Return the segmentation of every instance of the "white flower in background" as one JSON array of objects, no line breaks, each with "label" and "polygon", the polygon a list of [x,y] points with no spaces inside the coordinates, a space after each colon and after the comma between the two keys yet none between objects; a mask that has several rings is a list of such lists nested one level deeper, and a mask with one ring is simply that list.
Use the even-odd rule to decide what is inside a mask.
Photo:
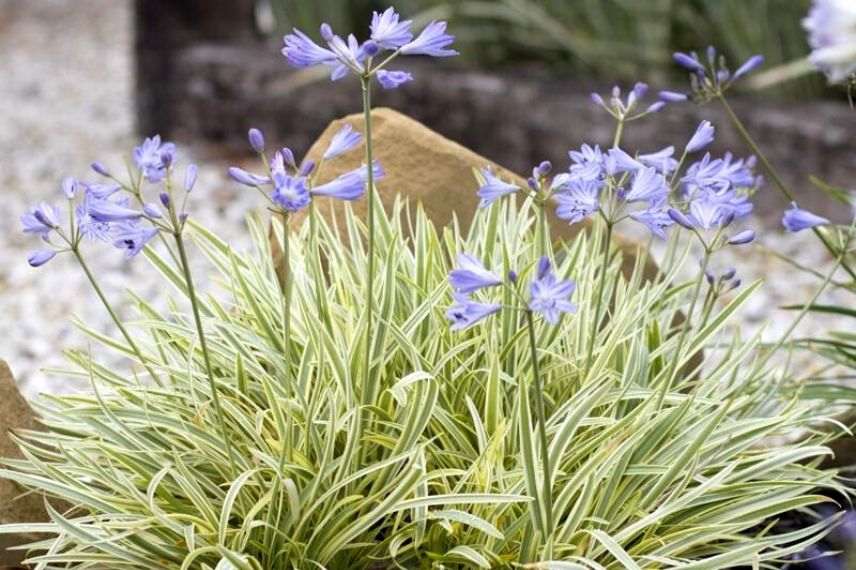
[{"label": "white flower in background", "polygon": [[813,63],[826,74],[830,82],[835,83],[843,82],[852,74],[856,73],[856,0],[815,0],[809,14],[803,21],[803,25],[809,34],[809,42],[813,50],[810,58]]}]

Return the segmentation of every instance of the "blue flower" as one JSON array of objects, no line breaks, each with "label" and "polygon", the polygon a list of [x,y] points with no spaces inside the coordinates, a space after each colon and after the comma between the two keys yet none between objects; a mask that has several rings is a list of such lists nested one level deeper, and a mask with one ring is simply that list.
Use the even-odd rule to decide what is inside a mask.
[{"label": "blue flower", "polygon": [[696,229],[708,230],[720,226],[728,214],[721,204],[706,197],[698,198],[690,203],[689,218]]},{"label": "blue flower", "polygon": [[669,193],[669,187],[665,177],[652,167],[646,167],[637,171],[635,175],[629,191],[626,192],[623,197],[626,202],[646,201],[652,203],[657,203],[663,201]]},{"label": "blue flower", "polygon": [[399,14],[391,7],[382,13],[374,12],[371,24],[371,37],[361,45],[353,34],[349,35],[346,41],[334,34],[329,24],[322,24],[320,32],[327,45],[326,49],[317,44],[302,32],[296,29],[284,37],[283,54],[292,66],[302,68],[323,65],[331,68],[331,79],[335,81],[352,72],[362,78],[376,76],[382,87],[393,90],[413,78],[409,73],[402,71],[389,71],[380,69],[381,65],[371,67],[372,58],[384,50],[395,50],[392,56],[383,61],[383,66],[398,54],[413,55],[427,55],[438,57],[457,55],[455,51],[447,47],[454,41],[454,37],[445,33],[447,23],[435,21],[430,24],[414,40],[410,20],[401,21]]},{"label": "blue flower", "polygon": [[479,207],[485,208],[501,197],[511,194],[519,190],[519,186],[505,182],[495,175],[490,167],[485,167],[480,171],[485,181],[478,189],[478,195],[481,199]]},{"label": "blue flower", "polygon": [[426,55],[434,57],[447,57],[459,55],[457,51],[448,48],[454,41],[455,37],[445,33],[447,25],[445,21],[432,21],[420,34],[417,38],[410,42],[400,48],[401,53],[407,55]]},{"label": "blue flower", "polygon": [[307,178],[301,175],[293,176],[286,172],[283,154],[277,151],[272,161],[270,171],[274,188],[271,197],[272,201],[287,212],[297,212],[308,206],[311,199],[309,192],[309,187]]},{"label": "blue flower", "polygon": [[33,267],[39,267],[43,265],[55,257],[57,253],[55,250],[38,250],[31,253],[28,257],[28,263]]},{"label": "blue flower", "polygon": [[[335,81],[340,79],[346,76],[349,70],[358,75],[362,75],[365,71],[364,61],[368,56],[368,52],[364,46],[362,49],[354,34],[349,35],[347,42],[333,33],[329,25],[325,23],[321,28],[322,35],[328,43],[329,48],[336,56],[337,62],[333,67],[331,75],[331,79]],[[374,45],[367,42],[369,49]]]},{"label": "blue flower", "polygon": [[111,196],[120,190],[121,186],[117,184],[88,183],[84,183],[87,195],[91,195],[95,198],[100,199],[105,199]]},{"label": "blue flower", "polygon": [[76,218],[79,230],[81,235],[89,239],[93,239],[103,241],[108,241],[111,236],[111,230],[110,223],[95,220],[90,214],[89,210],[93,202],[99,200],[96,194],[87,189],[82,202],[76,207]]},{"label": "blue flower", "polygon": [[668,146],[661,150],[653,153],[643,154],[637,156],[637,160],[643,164],[654,168],[663,175],[667,175],[674,171],[677,167],[678,161],[672,157],[675,150],[673,146]]},{"label": "blue flower", "polygon": [[501,305],[494,303],[481,303],[471,300],[466,294],[454,293],[455,304],[447,310],[446,315],[452,324],[451,330],[463,330],[496,313],[501,309]]},{"label": "blue flower", "polygon": [[830,223],[828,219],[799,208],[795,201],[793,202],[790,209],[786,210],[781,221],[788,232],[796,233],[801,231]]},{"label": "blue flower", "polygon": [[[314,196],[325,196],[348,201],[356,200],[363,196],[366,190],[366,186],[368,181],[368,170],[365,164],[361,167],[345,173],[333,180],[323,185],[311,188],[311,194]],[[379,162],[374,160],[372,171],[374,181],[382,179],[385,174]]]},{"label": "blue flower", "polygon": [[666,230],[675,223],[664,206],[657,206],[645,210],[634,212],[629,214],[632,219],[646,226],[651,233],[661,239],[667,239]]},{"label": "blue flower", "polygon": [[158,230],[150,227],[144,227],[132,222],[126,222],[115,225],[113,246],[124,251],[127,258],[132,258],[142,251],[148,243],[152,239],[157,235]]},{"label": "blue flower", "polygon": [[378,81],[384,89],[390,90],[395,89],[408,82],[412,81],[413,77],[411,73],[405,71],[395,70],[397,71],[378,70],[376,74]]},{"label": "blue flower", "polygon": [[305,177],[283,175],[274,178],[274,189],[271,195],[271,199],[279,206],[283,209],[289,212],[296,212],[301,210],[308,206],[311,198],[310,197],[307,181]]},{"label": "blue flower", "polygon": [[537,275],[530,285],[530,297],[529,307],[532,311],[541,314],[546,321],[551,324],[557,324],[562,313],[572,313],[576,311],[576,306],[568,300],[575,290],[575,284],[569,280],[559,280],[551,270],[549,259],[543,256],[539,262]]},{"label": "blue flower", "polygon": [[160,135],[155,135],[154,137],[146,138],[142,144],[134,149],[133,154],[133,159],[137,167],[149,182],[156,183],[163,179],[169,166],[173,161],[176,149],[174,144],[170,142],[162,142]]},{"label": "blue flower", "polygon": [[570,151],[569,156],[573,164],[570,167],[569,171],[573,176],[586,181],[590,181],[601,180],[604,175],[604,156],[599,146],[592,147],[584,143],[579,151]]},{"label": "blue flower", "polygon": [[335,63],[337,59],[337,55],[330,50],[322,47],[317,44],[303,32],[297,29],[293,29],[292,33],[284,36],[284,46],[282,49],[282,53],[293,67],[298,68],[305,68],[317,65],[330,65]]},{"label": "blue flower", "polygon": [[111,222],[137,220],[144,216],[143,212],[130,208],[124,203],[114,202],[107,199],[93,199],[86,204],[88,214],[91,219],[97,222]]},{"label": "blue flower", "polygon": [[42,203],[21,216],[22,229],[24,233],[39,235],[40,237],[45,238],[55,229],[59,226],[60,211],[57,207],[46,203]]},{"label": "blue flower", "polygon": [[470,254],[464,253],[459,253],[457,259],[457,268],[453,269],[449,274],[449,283],[456,292],[468,294],[483,288],[487,288],[497,286],[502,284],[502,279],[494,273],[486,269],[480,260]]},{"label": "blue flower", "polygon": [[350,124],[345,124],[340,130],[335,133],[323,156],[326,161],[341,155],[351,150],[361,143],[362,135],[358,132],[356,132]]},{"label": "blue flower", "polygon": [[261,176],[248,172],[238,167],[229,167],[228,172],[229,176],[235,181],[243,185],[251,187],[256,187],[270,183],[271,181],[269,177]]},{"label": "blue flower", "polygon": [[704,149],[713,142],[715,134],[715,129],[709,121],[703,120],[699,125],[696,131],[690,140],[686,147],[685,153],[694,153]]},{"label": "blue flower", "polygon": [[825,73],[830,83],[840,83],[856,72],[856,8],[852,2],[845,0],[815,0],[808,15],[803,21],[803,26],[809,34],[809,43],[812,49],[810,58],[813,64]]},{"label": "blue flower", "polygon": [[615,147],[608,150],[604,163],[606,173],[611,176],[625,172],[634,172],[643,168],[644,165],[632,157],[622,149]]},{"label": "blue flower", "polygon": [[690,195],[697,190],[702,190],[710,192],[723,192],[733,189],[752,189],[760,185],[761,179],[754,174],[753,170],[755,163],[755,158],[735,160],[731,153],[726,153],[722,159],[713,159],[708,152],[702,159],[690,166],[681,181],[685,186],[685,192]]},{"label": "blue flower", "polygon": [[[695,100],[700,101],[709,100],[725,92],[734,82],[758,68],[765,61],[761,55],[755,55],[746,60],[733,74],[726,66],[722,57],[717,54],[717,50],[712,46],[707,49],[707,63],[702,62],[695,52],[689,54],[678,52],[673,55],[675,62],[682,67],[692,72],[691,81],[692,95]],[[661,101],[678,101],[686,99],[686,95],[669,91],[660,92]]]},{"label": "blue flower", "polygon": [[389,7],[383,13],[373,12],[372,21],[370,26],[371,32],[371,38],[380,48],[394,50],[399,48],[408,43],[413,39],[413,35],[410,29],[412,23],[410,20],[400,21],[400,15],[395,11],[393,7]]},{"label": "blue flower", "polygon": [[554,196],[557,203],[556,215],[561,219],[567,221],[571,224],[577,223],[587,218],[598,211],[599,205],[601,184],[597,182],[578,179],[574,179]]}]

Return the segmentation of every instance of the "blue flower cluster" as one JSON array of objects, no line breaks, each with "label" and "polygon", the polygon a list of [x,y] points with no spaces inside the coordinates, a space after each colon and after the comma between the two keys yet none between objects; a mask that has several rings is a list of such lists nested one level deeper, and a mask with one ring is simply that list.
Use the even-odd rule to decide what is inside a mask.
[{"label": "blue flower cluster", "polygon": [[[517,289],[518,276],[512,271],[505,280],[495,273],[487,269],[480,260],[471,254],[459,253],[457,261],[457,267],[449,273],[449,282],[454,291],[455,304],[447,311],[447,317],[452,324],[452,330],[463,330],[500,311],[503,305],[497,303],[487,303],[473,300],[470,295],[480,290],[505,285],[511,287],[517,297],[521,297]],[[572,281],[559,279],[552,270],[550,260],[545,256],[540,259],[537,265],[536,274],[529,286],[529,299],[525,304],[527,310],[540,314],[549,324],[558,324],[561,314],[575,312],[576,308],[569,300],[575,289],[575,285]]]},{"label": "blue flower cluster", "polygon": [[[364,195],[368,179],[368,169],[366,165],[343,174],[331,181],[317,186],[312,175],[319,170],[313,161],[305,160],[299,167],[292,151],[287,147],[276,151],[269,162],[265,154],[264,135],[256,128],[249,130],[249,139],[251,147],[261,156],[268,170],[268,174],[262,175],[248,172],[238,167],[231,167],[228,171],[230,177],[240,184],[261,190],[270,187],[270,193],[266,195],[273,206],[289,213],[298,212],[308,207],[314,197],[324,196],[347,201],[357,200]],[[322,156],[322,160],[333,159],[350,151],[362,143],[362,135],[354,130],[351,125],[346,124],[334,135]],[[372,167],[373,180],[380,180],[385,174],[379,162],[374,161]]]},{"label": "blue flower cluster", "polygon": [[754,55],[749,58],[732,73],[722,55],[718,54],[713,46],[707,48],[705,58],[700,57],[696,52],[686,53],[679,52],[674,54],[674,61],[690,73],[690,93],[685,93],[670,91],[660,91],[661,100],[669,102],[685,101],[691,98],[698,102],[703,102],[722,95],[737,81],[759,68],[764,62],[764,57],[760,55]]},{"label": "blue flower cluster", "polygon": [[[61,182],[61,189],[69,206],[68,226],[62,227],[59,207],[44,203],[33,208],[21,217],[23,232],[39,236],[49,247],[35,251],[28,258],[30,265],[37,267],[45,264],[59,253],[76,250],[83,238],[111,243],[130,257],[136,256],[162,229],[168,229],[168,225],[160,221],[165,217],[162,208],[169,209],[171,197],[167,187],[159,193],[159,204],[144,201],[141,185],[144,180],[153,184],[164,184],[172,170],[177,150],[173,143],[163,141],[156,135],[143,141],[131,154],[136,173],[131,181],[124,183],[115,178],[102,162],[92,162],[91,169],[107,181],[85,182],[68,177]],[[189,165],[185,171],[184,190],[189,193],[195,184],[198,172],[196,165]],[[178,213],[175,222],[183,224],[187,216],[183,211]]]},{"label": "blue flower cluster", "polygon": [[[454,42],[454,37],[446,33],[447,22],[433,20],[415,38],[411,29],[413,21],[403,20],[391,6],[382,13],[374,12],[370,27],[370,38],[361,44],[352,33],[346,40],[335,34],[329,24],[321,24],[320,33],[328,47],[321,47],[302,31],[295,29],[284,37],[282,53],[294,68],[324,66],[330,69],[332,81],[338,80],[351,73],[365,80],[375,77],[384,89],[395,89],[412,80],[412,75],[405,71],[384,69],[397,55],[422,55],[434,57],[448,57],[457,55],[456,51],[448,47]],[[391,52],[378,64],[374,64],[374,59],[386,51]]]},{"label": "blue flower cluster", "polygon": [[[569,153],[571,163],[568,169],[548,180],[549,163],[543,163],[533,171],[527,190],[544,206],[549,200],[555,203],[557,217],[574,225],[597,214],[613,225],[628,218],[644,225],[657,237],[665,239],[668,229],[675,223],[701,233],[711,230],[720,230],[749,215],[752,210],[751,196],[763,182],[754,172],[755,158],[737,159],[729,153],[720,158],[713,158],[708,152],[684,169],[688,157],[707,149],[714,140],[715,129],[709,121],[702,121],[683,150],[680,160],[674,159],[675,149],[671,146],[652,153],[632,156],[617,146],[604,151],[598,146],[585,145]],[[478,191],[482,207],[486,207],[503,197],[521,190],[518,186],[502,180],[486,167],[481,172],[482,182]],[[726,240],[731,246],[750,242],[755,234],[744,231]]]}]

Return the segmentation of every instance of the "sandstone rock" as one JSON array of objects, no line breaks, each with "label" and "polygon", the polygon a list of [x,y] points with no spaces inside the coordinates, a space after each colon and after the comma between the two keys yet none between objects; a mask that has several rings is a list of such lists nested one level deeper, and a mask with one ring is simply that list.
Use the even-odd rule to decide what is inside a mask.
[{"label": "sandstone rock", "polygon": [[[8,365],[0,360],[0,457],[5,458],[21,457],[21,452],[9,436],[10,431],[37,428],[37,423],[33,412],[19,391]],[[41,522],[49,520],[44,508],[43,496],[35,493],[27,494],[25,490],[8,480],[0,479],[0,524],[14,523]],[[31,542],[38,538],[34,535],[0,535],[0,568],[15,568],[26,554],[20,551],[7,551],[9,547]]]},{"label": "sandstone rock", "polygon": [[[386,175],[377,185],[382,204],[389,210],[397,194],[407,197],[413,204],[421,203],[430,219],[439,227],[449,224],[456,214],[465,232],[478,206],[477,183],[472,171],[489,165],[504,179],[525,187],[526,182],[524,178],[429,129],[421,123],[391,109],[381,108],[373,110],[373,130],[374,156],[384,167]],[[360,132],[364,131],[362,114],[355,114],[332,122],[308,151],[306,158],[318,162],[334,134],[347,122]],[[324,164],[318,175],[318,183],[324,183],[347,171],[359,167],[364,159],[362,153],[353,151]],[[549,217],[554,241],[569,240],[586,228],[586,224],[571,225],[557,218],[550,208]],[[619,237],[617,241],[626,252],[625,270],[631,269],[636,252],[636,245]],[[331,207],[340,220],[344,210],[344,203],[329,199],[318,211],[328,216]],[[355,214],[365,218],[368,200],[359,200],[352,203]],[[292,220],[292,224],[300,224],[306,211]],[[279,248],[274,243],[275,256]],[[657,269],[651,264],[651,271]]]}]

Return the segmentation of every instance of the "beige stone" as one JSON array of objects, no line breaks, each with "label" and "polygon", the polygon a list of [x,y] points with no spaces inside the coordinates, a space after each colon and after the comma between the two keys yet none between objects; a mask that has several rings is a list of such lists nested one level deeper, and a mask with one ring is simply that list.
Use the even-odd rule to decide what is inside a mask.
[{"label": "beige stone", "polygon": [[[10,432],[25,429],[33,429],[38,427],[34,413],[19,391],[8,365],[0,360],[0,458],[21,458],[20,450],[10,437]],[[43,497],[37,493],[28,493],[22,488],[8,480],[0,479],[0,524],[15,523],[42,522],[48,520]],[[33,535],[0,535],[0,568],[15,568],[26,553],[19,551],[7,551],[8,547],[31,542],[39,537]]]},{"label": "beige stone", "polygon": [[[388,211],[398,194],[408,198],[412,203],[421,203],[428,217],[439,227],[449,224],[455,214],[465,231],[478,208],[477,183],[472,170],[489,166],[505,180],[523,186],[527,181],[522,177],[435,132],[417,121],[389,108],[374,109],[372,116],[374,158],[380,161],[387,175],[377,184],[382,204]],[[364,132],[364,120],[362,114],[354,114],[332,122],[308,151],[306,158],[319,162],[332,137],[345,124],[350,124],[359,132]],[[317,175],[317,183],[324,183],[343,173],[358,167],[364,162],[363,153],[355,151],[324,163]],[[586,228],[587,224],[571,225],[555,217],[552,207],[548,214],[554,241],[569,240]],[[345,207],[343,202],[327,199],[318,212],[329,216],[331,209],[340,220]],[[631,269],[636,255],[636,245],[619,237],[617,241],[626,252],[625,270]],[[364,218],[366,214],[367,200],[351,202],[355,213]],[[291,219],[293,224],[299,224],[305,215],[305,211]],[[275,257],[279,257],[278,245],[274,244]],[[652,264],[649,269],[653,272],[657,268]]]}]

